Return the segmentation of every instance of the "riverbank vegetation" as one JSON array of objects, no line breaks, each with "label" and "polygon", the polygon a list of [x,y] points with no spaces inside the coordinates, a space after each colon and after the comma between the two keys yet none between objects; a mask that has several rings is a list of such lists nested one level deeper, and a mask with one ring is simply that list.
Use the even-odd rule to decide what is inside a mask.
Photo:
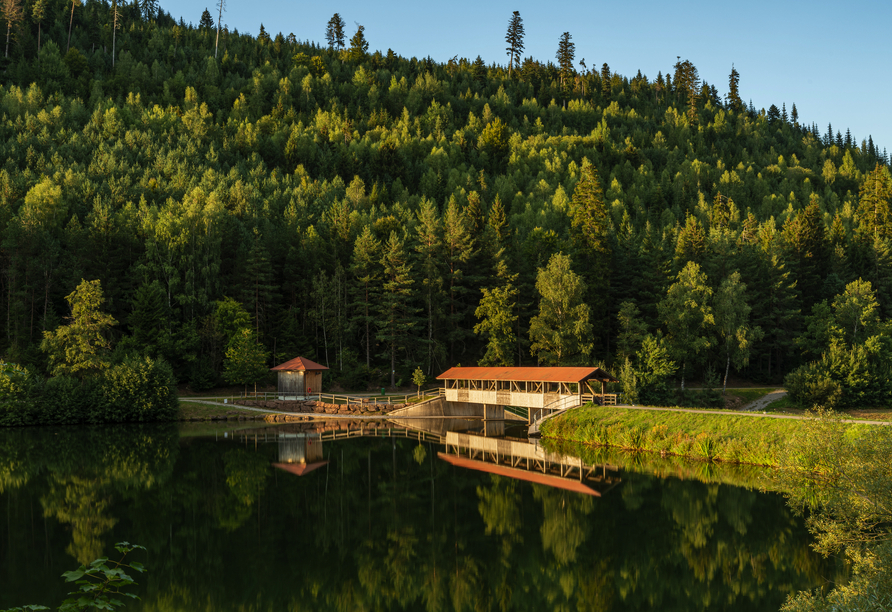
[{"label": "riverbank vegetation", "polygon": [[[603,363],[637,377],[642,399],[712,368],[719,380],[729,371],[771,384],[822,354],[796,344],[824,303],[833,304],[852,282],[871,283],[879,321],[892,315],[892,235],[888,157],[868,136],[821,129],[805,120],[808,102],[761,109],[744,102],[746,77],[731,69],[726,96],[718,91],[725,74],[701,79],[693,62],[667,57],[664,72],[626,75],[576,64],[570,32],[561,39],[559,63],[522,56],[522,17],[512,18],[512,62],[506,67],[458,56],[447,62],[401,57],[390,49],[374,51],[365,27],[330,39],[327,47],[261,29],[257,37],[215,25],[209,12],[196,27],[145,2],[145,7],[54,1],[25,4],[14,24],[0,97],[0,139],[5,161],[0,171],[0,315],[5,359],[45,376],[54,366],[40,346],[70,312],[65,298],[83,279],[100,281],[114,325],[108,341],[170,364],[177,380],[202,390],[226,378],[241,384],[267,366],[301,354],[331,367],[331,378],[350,388],[409,378],[418,365],[428,377],[454,364]],[[241,344],[241,367],[228,370],[227,301],[235,301],[248,313],[250,334]],[[867,380],[884,375],[885,361],[870,347],[828,359],[866,365]],[[574,286],[572,303],[559,303],[553,286]],[[573,316],[552,317],[555,304]]]},{"label": "riverbank vegetation", "polygon": [[848,583],[839,585],[829,592],[816,591],[791,597],[783,608],[785,612],[818,612],[834,610],[886,610],[892,608],[892,472],[888,469],[892,458],[892,429],[885,427],[861,428],[855,431],[843,424],[836,413],[819,411],[816,418],[804,422],[783,448],[780,457],[781,469],[777,471],[775,481],[788,496],[791,507],[806,518],[807,527],[816,539],[815,549],[826,556],[844,554],[852,566],[852,578]]},{"label": "riverbank vegetation", "polygon": [[[570,411],[542,423],[541,431],[543,437],[592,445],[681,456],[708,461],[739,463],[777,467],[781,465],[782,452],[787,442],[801,430],[806,421],[729,413],[719,414],[633,409],[591,405]],[[849,425],[844,427],[855,432],[871,427],[866,425]]]}]

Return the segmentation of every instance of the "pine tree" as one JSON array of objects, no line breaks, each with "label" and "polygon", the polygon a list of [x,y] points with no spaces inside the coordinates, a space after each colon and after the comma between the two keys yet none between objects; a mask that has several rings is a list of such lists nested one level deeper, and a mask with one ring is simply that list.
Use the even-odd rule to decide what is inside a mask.
[{"label": "pine tree", "polygon": [[[610,290],[611,251],[610,238],[611,226],[597,169],[587,158],[583,158],[580,179],[575,186],[571,201],[572,220],[571,225],[574,250],[574,255],[584,271],[582,275],[585,281],[588,291],[586,299],[596,313],[606,312]],[[602,338],[604,345],[608,345],[608,337]],[[602,331],[610,330],[608,326],[603,326]]]},{"label": "pine tree", "polygon": [[468,229],[466,216],[462,212],[452,197],[443,216],[443,237],[446,301],[448,305],[448,313],[446,317],[447,332],[446,337],[449,349],[449,362],[456,363],[456,347],[464,345],[464,341],[473,334],[466,323],[473,318],[473,309],[468,299],[472,287],[480,286],[475,280],[466,276],[466,267],[474,252],[474,240]]},{"label": "pine tree", "polygon": [[395,373],[397,353],[408,348],[412,330],[416,327],[416,309],[411,305],[414,296],[413,283],[413,272],[404,243],[394,230],[383,248],[382,264],[383,268],[383,282],[381,295],[377,310],[377,340],[383,342],[387,351],[380,356],[389,357],[391,370],[390,377],[391,388],[395,386]]},{"label": "pine tree", "polygon": [[784,124],[788,123],[788,116],[787,111],[785,105],[785,101],[783,104],[782,102],[781,118]]},{"label": "pine tree", "polygon": [[[768,110],[767,114],[767,118],[770,123],[774,123],[779,120],[781,116],[779,110],[775,104],[771,104]],[[831,142],[832,140],[832,134],[831,136]]]},{"label": "pine tree", "polygon": [[792,105],[791,116],[791,121],[792,121],[794,125],[798,124],[799,114],[796,106],[795,103]]},{"label": "pine tree", "polygon": [[326,30],[326,39],[330,48],[339,50],[343,49],[345,41],[345,24],[339,13],[335,13],[329,21]]},{"label": "pine tree", "polygon": [[108,338],[111,328],[118,323],[113,317],[102,310],[105,301],[100,280],[89,281],[83,280],[75,290],[65,298],[71,309],[71,314],[68,318],[69,323],[59,327],[54,331],[45,331],[40,347],[47,354],[51,372],[54,376],[65,375],[83,376],[100,372],[109,366],[108,358],[111,347]]},{"label": "pine tree", "polygon": [[482,83],[486,80],[487,70],[486,64],[479,54],[471,66],[471,72],[474,78],[478,83]]},{"label": "pine tree", "polygon": [[509,366],[514,364],[514,350],[517,341],[515,327],[518,318],[515,313],[517,293],[514,283],[518,275],[509,273],[506,261],[499,260],[496,272],[499,285],[481,290],[483,295],[475,313],[480,322],[474,326],[474,332],[487,338],[486,352],[478,363],[482,366]]},{"label": "pine tree", "polygon": [[370,359],[373,340],[372,328],[376,320],[375,311],[380,290],[381,245],[372,234],[371,228],[367,224],[355,242],[350,270],[353,277],[353,297],[352,306],[354,314],[351,320],[351,325],[360,331],[366,355],[366,366],[371,368]]},{"label": "pine tree", "polygon": [[423,199],[417,214],[417,243],[415,249],[417,255],[419,276],[421,280],[422,298],[425,304],[426,324],[427,331],[426,338],[422,343],[425,347],[426,356],[425,358],[426,372],[431,375],[435,358],[439,353],[438,336],[435,332],[435,324],[441,320],[442,289],[443,283],[442,245],[443,228],[434,204],[431,200]]},{"label": "pine tree", "polygon": [[266,323],[271,320],[271,312],[277,292],[277,286],[273,281],[272,268],[265,242],[259,231],[255,229],[252,244],[244,265],[240,299],[249,313],[253,315],[255,332],[259,339],[262,335],[261,330],[265,331]]},{"label": "pine tree", "polygon": [[573,64],[575,57],[575,45],[572,41],[572,37],[569,32],[564,32],[561,37],[556,55],[560,69],[561,86],[565,96],[570,88],[572,78],[574,73],[573,68]]},{"label": "pine tree", "polygon": [[812,194],[810,203],[784,224],[783,233],[790,255],[790,259],[794,266],[793,270],[806,312],[810,311],[812,306],[821,299],[820,290],[829,260],[829,243],[827,237],[827,232],[816,194]]},{"label": "pine tree", "polygon": [[[32,6],[32,15],[38,26],[38,44],[37,49],[39,54],[41,46],[42,23],[46,14],[46,6],[47,0],[36,0]],[[116,0],[115,2],[115,10],[117,7]]]},{"label": "pine tree", "polygon": [[877,163],[873,171],[868,174],[861,186],[859,194],[859,203],[855,215],[858,225],[859,232],[863,235],[870,236],[871,241],[877,238],[892,238],[892,177],[887,167]]},{"label": "pine tree", "polygon": [[739,94],[739,74],[732,63],[732,70],[729,77],[729,92],[726,98],[730,109],[736,112],[740,112],[744,108],[744,104]]},{"label": "pine tree", "polygon": [[5,57],[9,58],[9,42],[12,30],[15,25],[23,19],[22,0],[0,0],[0,12],[7,25],[7,31]]},{"label": "pine tree", "polygon": [[214,29],[214,22],[211,15],[206,7],[202,14],[198,25],[199,29],[207,30],[208,31]]},{"label": "pine tree", "polygon": [[135,294],[133,301],[133,309],[128,320],[133,338],[141,350],[153,355],[159,343],[159,335],[167,326],[168,318],[163,289],[158,281],[140,285]]},{"label": "pine tree", "polygon": [[72,1],[70,17],[69,29],[67,46],[66,51],[70,50],[71,34],[72,32],[74,11],[75,7],[82,6],[82,0],[70,0]]},{"label": "pine tree", "polygon": [[365,58],[370,44],[366,40],[364,34],[364,26],[358,25],[357,31],[351,39],[350,43],[349,56],[350,60],[357,63],[362,62]]},{"label": "pine tree", "polygon": [[152,19],[157,15],[159,6],[158,5],[158,0],[138,0],[141,13],[144,20],[148,21]]},{"label": "pine tree", "polygon": [[519,11],[514,11],[510,19],[505,39],[508,46],[506,49],[509,59],[509,79],[515,66],[519,66],[521,55],[524,49],[524,27]]},{"label": "pine tree", "polygon": [[261,23],[259,32],[257,38],[259,42],[268,44],[271,40],[270,36],[265,29],[263,23]]},{"label": "pine tree", "polygon": [[602,66],[600,76],[601,80],[602,94],[605,99],[609,100],[611,95],[611,76],[610,69],[606,61]]}]

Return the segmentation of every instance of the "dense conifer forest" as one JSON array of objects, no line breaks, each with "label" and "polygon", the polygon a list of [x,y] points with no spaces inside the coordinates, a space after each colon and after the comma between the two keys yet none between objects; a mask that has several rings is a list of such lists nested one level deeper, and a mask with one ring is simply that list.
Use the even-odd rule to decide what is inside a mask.
[{"label": "dense conifer forest", "polygon": [[[641,386],[732,372],[753,380],[776,383],[796,368],[802,386],[823,366],[845,377],[855,362],[868,379],[892,362],[884,321],[892,315],[892,189],[887,156],[873,141],[804,123],[795,104],[779,100],[766,111],[745,103],[747,75],[734,70],[702,80],[692,59],[667,57],[665,73],[624,75],[577,60],[570,32],[555,41],[555,60],[524,58],[522,17],[506,15],[509,61],[503,66],[457,57],[445,63],[370,50],[362,27],[351,36],[339,14],[319,26],[321,45],[261,28],[257,37],[216,27],[217,14],[185,16],[199,21],[197,28],[158,9],[156,2],[110,4],[104,0],[7,0],[3,13],[9,40],[0,93],[0,269],[1,349],[7,360],[49,374],[52,348],[44,336],[70,321],[69,297],[84,280],[99,281],[115,359],[135,354],[169,361],[179,381],[201,390],[219,383],[244,344],[262,345],[254,354],[268,366],[301,354],[332,367],[330,379],[350,388],[409,379],[416,366],[432,377],[452,365],[603,363]],[[810,391],[846,400],[851,381]]]}]

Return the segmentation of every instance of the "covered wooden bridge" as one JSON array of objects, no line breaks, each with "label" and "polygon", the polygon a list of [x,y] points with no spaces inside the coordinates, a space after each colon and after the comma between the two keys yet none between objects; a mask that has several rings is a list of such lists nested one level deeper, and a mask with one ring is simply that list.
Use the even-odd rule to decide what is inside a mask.
[{"label": "covered wooden bridge", "polygon": [[605,405],[616,405],[616,395],[606,393],[606,383],[619,381],[600,367],[453,367],[436,378],[443,381],[446,402],[463,402],[488,405],[510,406],[533,409],[540,409],[565,399],[575,398],[581,403],[592,401]]}]

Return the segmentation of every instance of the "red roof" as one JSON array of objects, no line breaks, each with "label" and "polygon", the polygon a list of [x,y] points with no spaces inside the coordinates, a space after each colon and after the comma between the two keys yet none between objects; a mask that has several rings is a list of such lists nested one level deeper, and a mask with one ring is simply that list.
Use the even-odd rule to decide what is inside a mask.
[{"label": "red roof", "polygon": [[439,452],[438,457],[454,466],[486,472],[511,478],[585,494],[593,496],[600,497],[601,493],[591,488],[582,482],[561,477],[494,464],[487,463],[479,460],[469,459]]},{"label": "red roof", "polygon": [[328,461],[318,461],[320,462],[308,463],[272,463],[273,467],[301,476],[313,471],[323,466],[328,464]]},{"label": "red roof", "polygon": [[328,370],[329,368],[302,357],[298,357],[272,368],[271,371],[319,371]]},{"label": "red roof", "polygon": [[483,380],[576,383],[588,380],[618,381],[610,374],[598,367],[453,367],[436,378],[440,380]]}]

